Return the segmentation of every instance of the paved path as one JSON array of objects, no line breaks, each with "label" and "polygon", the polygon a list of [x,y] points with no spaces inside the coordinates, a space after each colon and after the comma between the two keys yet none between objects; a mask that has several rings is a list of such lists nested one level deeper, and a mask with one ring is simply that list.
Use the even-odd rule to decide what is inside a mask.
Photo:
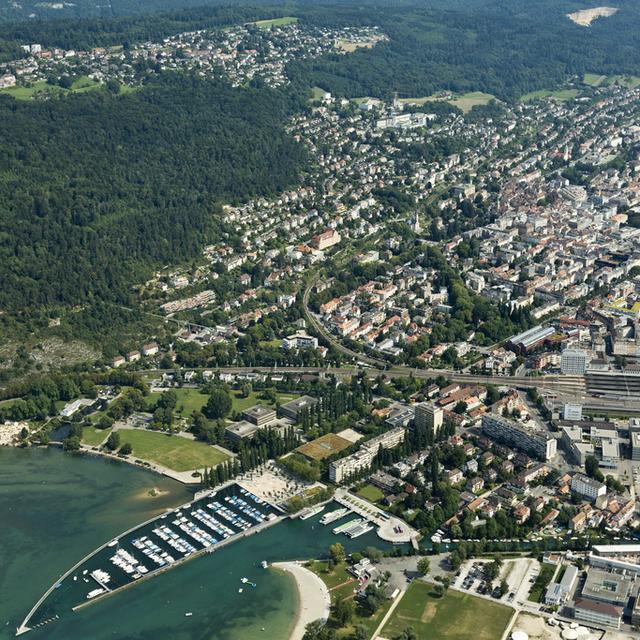
[{"label": "paved path", "polygon": [[401,591],[396,598],[389,609],[376,629],[371,637],[371,640],[378,638],[388,620],[399,603],[404,595],[405,591]]},{"label": "paved path", "polygon": [[299,609],[296,624],[288,640],[302,640],[307,624],[316,620],[326,621],[330,613],[330,594],[326,585],[317,575],[297,562],[277,562],[271,566],[289,572],[295,579],[299,595]]}]

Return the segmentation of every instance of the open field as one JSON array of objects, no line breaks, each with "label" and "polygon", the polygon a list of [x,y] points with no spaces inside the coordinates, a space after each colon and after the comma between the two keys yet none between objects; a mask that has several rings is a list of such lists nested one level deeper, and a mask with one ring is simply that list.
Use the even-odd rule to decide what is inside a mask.
[{"label": "open field", "polygon": [[374,503],[380,500],[384,497],[384,493],[378,488],[370,484],[367,484],[356,492],[356,496],[357,495],[364,499]]},{"label": "open field", "polygon": [[50,85],[45,80],[33,83],[30,87],[22,86],[16,86],[0,90],[0,94],[10,95],[15,98],[21,100],[28,100],[34,98],[37,94],[46,93],[53,95],[61,95],[71,93],[80,93],[98,89],[104,85],[86,76],[83,76],[76,79],[69,90],[56,85]]},{"label": "open field", "polygon": [[583,82],[588,85],[596,87],[601,85],[607,78],[607,76],[603,75],[589,73],[585,73],[583,77]]},{"label": "open field", "polygon": [[133,451],[132,456],[136,458],[156,463],[176,471],[181,472],[215,466],[229,457],[211,446],[179,436],[171,436],[158,432],[147,431],[140,429],[119,429],[121,443],[130,443]]},{"label": "open field", "polygon": [[[175,412],[179,417],[188,417],[195,411],[200,411],[208,400],[208,395],[201,393],[198,389],[186,388],[171,389],[176,393],[177,401]],[[148,406],[149,410],[153,411],[161,394],[162,393],[152,392],[149,397]]]},{"label": "open field", "polygon": [[[245,398],[242,397],[242,393],[239,391],[231,391],[232,403],[232,411],[240,412],[257,404],[272,406],[268,401],[262,398],[261,392],[252,392]],[[277,398],[281,405],[297,397],[296,394],[277,393]]]},{"label": "open field", "polygon": [[82,434],[82,443],[89,446],[99,446],[107,439],[112,430],[111,428],[105,429],[98,429],[94,427],[84,427]]},{"label": "open field", "polygon": [[298,19],[297,17],[289,16],[279,18],[257,21],[252,23],[262,29],[268,29],[274,26],[283,26],[291,24],[297,23]]},{"label": "open field", "polygon": [[326,92],[321,88],[316,86],[315,86],[311,88],[311,100],[318,100],[322,99],[322,98]]},{"label": "open field", "polygon": [[523,95],[520,99],[523,102],[527,102],[538,99],[551,98],[561,101],[567,101],[576,98],[580,92],[578,89],[559,89],[554,91],[548,90],[540,90]]},{"label": "open field", "polygon": [[428,102],[446,102],[461,109],[465,113],[469,112],[474,106],[486,105],[496,97],[491,94],[480,92],[470,92],[458,95],[453,95],[445,97],[440,95],[427,96],[415,98],[409,98],[401,99],[400,102],[419,105],[423,105]]},{"label": "open field", "polygon": [[332,433],[328,433],[308,443],[306,443],[297,448],[296,451],[313,460],[319,461],[325,458],[335,454],[351,446],[352,442]]},{"label": "open field", "polygon": [[347,40],[341,39],[337,41],[335,45],[337,49],[350,53],[355,51],[360,48],[367,48],[369,49],[375,46],[380,40],[380,38],[373,38],[367,41],[354,42]]},{"label": "open field", "polygon": [[586,9],[567,14],[566,15],[571,21],[580,26],[589,27],[594,20],[603,17],[609,17],[617,13],[618,8],[608,7],[595,7],[597,8]]},{"label": "open field", "polygon": [[441,598],[432,596],[433,586],[421,581],[414,581],[410,586],[384,628],[382,635],[387,638],[395,637],[408,627],[412,627],[418,638],[438,638],[438,640],[495,640],[501,637],[514,612],[511,608],[449,589]]}]

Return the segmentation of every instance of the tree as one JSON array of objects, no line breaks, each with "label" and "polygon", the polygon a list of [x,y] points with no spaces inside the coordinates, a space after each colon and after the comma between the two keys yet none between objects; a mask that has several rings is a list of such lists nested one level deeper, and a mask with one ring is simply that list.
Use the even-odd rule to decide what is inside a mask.
[{"label": "tree", "polygon": [[366,546],[364,553],[372,562],[380,562],[383,556],[382,551],[372,546]]},{"label": "tree", "polygon": [[429,573],[430,569],[430,560],[425,557],[419,560],[417,564],[417,569],[419,573],[423,576],[425,576]]},{"label": "tree", "polygon": [[106,447],[111,451],[117,450],[120,445],[120,436],[117,431],[113,431],[109,436],[106,443]]},{"label": "tree", "polygon": [[352,599],[340,599],[334,604],[332,613],[336,621],[341,627],[346,625],[352,620],[355,613],[355,605]]},{"label": "tree", "polygon": [[121,447],[119,451],[120,454],[126,455],[130,455],[132,452],[132,445],[129,443],[124,443]]},{"label": "tree", "polygon": [[232,407],[232,400],[228,392],[223,389],[214,389],[211,393],[203,412],[206,416],[212,419],[221,419],[227,416]]},{"label": "tree", "polygon": [[337,564],[344,561],[346,557],[346,554],[343,545],[340,543],[334,543],[329,548],[329,553],[332,560]]},{"label": "tree", "polygon": [[593,456],[587,456],[585,459],[585,471],[588,476],[601,482],[604,480],[604,476],[600,470],[598,460]]},{"label": "tree", "polygon": [[398,635],[394,637],[394,640],[418,640],[418,637],[415,631],[411,627],[407,627]]}]

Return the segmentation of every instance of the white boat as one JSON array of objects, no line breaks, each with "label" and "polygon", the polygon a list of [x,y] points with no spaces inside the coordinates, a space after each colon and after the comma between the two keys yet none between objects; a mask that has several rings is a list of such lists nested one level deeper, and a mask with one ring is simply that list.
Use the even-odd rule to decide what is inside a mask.
[{"label": "white boat", "polygon": [[314,507],[308,508],[303,510],[299,516],[300,520],[305,520],[310,518],[316,515],[321,512],[325,509],[326,505],[321,505]]},{"label": "white boat", "polygon": [[105,590],[101,588],[97,588],[89,592],[86,597],[88,599],[92,599],[103,593],[104,593]]},{"label": "white boat", "polygon": [[345,508],[343,508],[327,513],[320,518],[320,523],[324,525],[328,524],[337,520],[349,513],[349,509]]},{"label": "white boat", "polygon": [[243,593],[243,589],[241,588],[239,588],[238,591],[238,593]]},{"label": "white boat", "polygon": [[108,543],[107,547],[113,547],[117,545],[118,544],[118,540],[116,539]]},{"label": "white boat", "polygon": [[267,569],[268,567],[268,562],[265,560],[264,559],[261,563],[261,567],[264,569]]},{"label": "white boat", "polygon": [[192,612],[186,612],[185,615],[185,617],[191,617],[193,615]]}]

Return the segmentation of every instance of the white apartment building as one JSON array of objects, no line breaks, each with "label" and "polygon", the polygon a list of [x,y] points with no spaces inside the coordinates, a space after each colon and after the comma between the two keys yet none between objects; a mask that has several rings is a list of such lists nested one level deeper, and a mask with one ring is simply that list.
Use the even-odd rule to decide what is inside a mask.
[{"label": "white apartment building", "polygon": [[587,354],[585,350],[574,348],[567,348],[562,352],[560,365],[562,374],[567,375],[583,375],[585,372],[587,364]]}]

